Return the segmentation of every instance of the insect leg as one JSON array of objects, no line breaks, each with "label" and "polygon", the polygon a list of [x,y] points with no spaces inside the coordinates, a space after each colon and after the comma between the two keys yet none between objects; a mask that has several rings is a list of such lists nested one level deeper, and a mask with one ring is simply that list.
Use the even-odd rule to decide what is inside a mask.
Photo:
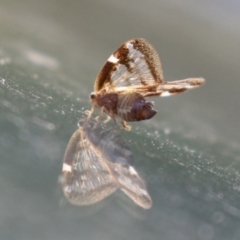
[{"label": "insect leg", "polygon": [[124,129],[128,131],[130,131],[131,130],[131,126],[129,125],[127,125],[126,121],[122,120],[121,123]]},{"label": "insect leg", "polygon": [[94,111],[94,106],[92,106],[91,110],[85,110],[85,114],[86,114],[88,119],[91,117]]},{"label": "insect leg", "polygon": [[100,109],[100,114],[95,118],[97,121],[101,119],[103,115],[105,109],[106,108],[102,107]]},{"label": "insect leg", "polygon": [[[108,116],[107,115],[107,119],[103,122],[106,123],[110,121],[112,117]],[[114,119],[113,117],[114,121],[116,120]]]}]

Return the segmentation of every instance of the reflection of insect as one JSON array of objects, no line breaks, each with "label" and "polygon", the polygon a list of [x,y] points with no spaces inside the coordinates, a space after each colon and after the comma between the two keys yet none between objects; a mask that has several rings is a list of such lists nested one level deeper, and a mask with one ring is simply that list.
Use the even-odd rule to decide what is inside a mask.
[{"label": "reflection of insect", "polygon": [[100,109],[111,117],[114,121],[117,116],[121,118],[123,127],[127,129],[126,121],[139,121],[152,118],[157,112],[153,109],[154,103],[151,101],[146,101],[145,97],[156,96],[169,96],[180,93],[193,88],[201,86],[206,81],[202,78],[191,78],[169,82],[164,82],[163,73],[159,57],[155,49],[144,39],[132,39],[123,44],[110,56],[100,72],[95,82],[94,91],[90,96],[92,104]]},{"label": "reflection of insect", "polygon": [[111,130],[107,130],[102,127],[100,123],[93,122],[89,120],[85,120],[71,138],[67,147],[65,154],[62,172],[63,176],[62,186],[64,194],[69,201],[71,203],[75,205],[90,205],[100,201],[108,196],[119,188],[126,194],[138,205],[147,209],[152,206],[152,201],[147,191],[145,184],[132,165],[133,161],[133,156],[126,142],[118,135]]}]

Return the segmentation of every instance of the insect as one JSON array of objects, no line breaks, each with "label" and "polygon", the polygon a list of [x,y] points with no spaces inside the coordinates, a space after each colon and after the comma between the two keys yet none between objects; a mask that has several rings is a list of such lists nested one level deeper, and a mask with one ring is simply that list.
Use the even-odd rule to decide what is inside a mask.
[{"label": "insect", "polygon": [[89,205],[97,203],[113,193],[119,188],[134,201],[138,205],[143,208],[147,209],[152,206],[152,201],[144,182],[136,171],[133,166],[133,156],[126,142],[116,133],[112,129],[108,130],[104,128],[98,120],[98,122],[88,119],[81,122],[78,130],[74,133],[69,142],[65,153],[62,171],[62,181],[61,181],[63,192],[65,196],[72,205]]},{"label": "insect", "polygon": [[154,108],[154,101],[146,101],[146,97],[161,96],[169,96],[183,92],[189,89],[198,87],[204,84],[205,80],[202,78],[190,78],[168,82],[164,80],[160,59],[156,51],[150,43],[146,40],[141,38],[137,38],[128,41],[124,43],[110,56],[97,77],[94,86],[94,92],[91,93],[90,98],[93,107],[89,113],[91,115],[96,107],[101,109],[101,113],[103,112],[109,115],[114,121],[116,124],[116,117],[120,117],[122,119],[121,123],[124,128],[130,130],[130,126],[127,125],[126,122],[146,120],[152,118],[157,112]]}]

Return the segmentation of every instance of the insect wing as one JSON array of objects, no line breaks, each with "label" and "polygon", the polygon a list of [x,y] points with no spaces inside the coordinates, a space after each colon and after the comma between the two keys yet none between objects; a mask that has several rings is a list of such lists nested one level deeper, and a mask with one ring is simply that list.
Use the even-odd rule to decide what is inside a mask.
[{"label": "insect wing", "polygon": [[96,149],[94,145],[87,139],[84,133],[80,127],[73,135],[70,140],[67,148],[65,154],[62,173],[63,175],[62,188],[64,194],[71,204],[76,205],[90,205],[102,200],[108,196],[116,190],[117,186],[114,181],[112,176],[109,171],[109,167],[105,164],[100,153]]},{"label": "insect wing", "polygon": [[152,200],[148,193],[144,182],[133,167],[133,155],[124,139],[112,129],[105,129],[101,123],[97,123],[87,119],[80,124],[80,128],[74,133],[70,140],[65,153],[62,173],[63,175],[62,186],[64,194],[69,201],[71,203],[75,205],[90,205],[98,202],[105,198],[115,191],[118,188],[124,192],[128,196],[138,205],[146,209],[150,208],[152,205]]},{"label": "insect wing", "polygon": [[[132,165],[134,161],[133,159],[133,155],[126,141],[118,134],[113,130],[111,129],[105,130],[100,132],[98,136],[98,138],[99,136],[98,147],[101,151],[104,157],[107,161],[108,162],[116,163],[124,165]],[[90,138],[92,141],[93,136],[89,136],[89,140]]]},{"label": "insect wing", "polygon": [[147,190],[146,186],[144,182],[133,167],[133,166],[128,165],[128,166],[115,163],[114,163],[112,167],[116,180],[118,183],[119,188],[137,204],[143,208],[148,209],[152,207],[152,200]]},{"label": "insect wing", "polygon": [[150,208],[152,205],[152,201],[145,184],[132,165],[133,165],[133,156],[131,151],[126,141],[118,134],[114,130],[106,129],[102,129],[100,124],[94,127],[90,124],[86,124],[84,129],[86,135],[90,141],[94,142],[97,147],[101,152],[109,167],[109,170],[111,173],[117,186],[138,205],[146,209]]},{"label": "insect wing", "polygon": [[111,55],[103,67],[98,76],[95,82],[94,91],[97,92],[103,88],[107,90],[107,91],[112,90],[122,90],[128,87],[134,88],[148,85],[152,85],[161,84],[163,81],[163,74],[160,59],[156,51],[151,44],[144,39],[133,39],[124,43],[122,46]]}]

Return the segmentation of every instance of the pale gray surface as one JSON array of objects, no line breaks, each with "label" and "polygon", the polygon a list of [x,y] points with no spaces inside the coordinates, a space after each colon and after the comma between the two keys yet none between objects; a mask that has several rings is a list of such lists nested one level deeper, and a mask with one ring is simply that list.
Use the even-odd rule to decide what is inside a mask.
[{"label": "pale gray surface", "polygon": [[[24,1],[1,0],[0,5],[0,135],[0,213],[0,239],[122,239],[211,240],[240,239],[240,162],[239,135],[240,47],[240,5],[238,1],[205,0],[153,1],[109,1],[105,0],[93,1]],[[206,85],[202,88],[170,98],[155,99],[158,115],[146,122],[134,123],[132,132],[123,134],[130,144],[134,154],[136,167],[146,179],[149,191],[153,199],[153,208],[145,213],[137,212],[137,217],[118,205],[113,197],[99,212],[92,206],[94,213],[84,218],[79,208],[66,207],[57,183],[60,172],[64,150],[71,135],[75,130],[78,119],[83,116],[82,110],[90,108],[88,97],[93,88],[94,79],[109,55],[123,42],[134,37],[144,37],[154,45],[161,57],[165,78],[169,80],[191,77],[206,77]]]}]

